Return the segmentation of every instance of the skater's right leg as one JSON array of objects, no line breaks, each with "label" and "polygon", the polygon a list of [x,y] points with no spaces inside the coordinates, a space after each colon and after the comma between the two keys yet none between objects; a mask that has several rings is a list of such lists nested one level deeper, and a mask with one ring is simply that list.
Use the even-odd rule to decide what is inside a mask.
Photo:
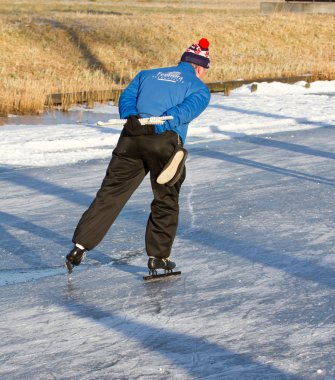
[{"label": "skater's right leg", "polygon": [[103,238],[130,197],[145,177],[146,172],[137,147],[136,138],[126,137],[121,137],[116,148],[114,149],[112,158],[109,165],[100,189],[97,193],[96,197],[86,212],[82,216],[74,233],[73,242],[79,244],[85,248],[85,250],[90,250],[100,243]]}]

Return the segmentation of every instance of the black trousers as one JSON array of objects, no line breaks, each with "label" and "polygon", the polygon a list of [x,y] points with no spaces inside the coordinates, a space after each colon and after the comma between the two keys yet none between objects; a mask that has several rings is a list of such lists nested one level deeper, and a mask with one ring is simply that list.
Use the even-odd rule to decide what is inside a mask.
[{"label": "black trousers", "polygon": [[169,159],[178,143],[178,135],[171,131],[156,135],[145,135],[132,137],[121,134],[117,145],[113,152],[112,158],[107,169],[105,177],[95,199],[87,210],[82,216],[74,233],[73,242],[80,244],[89,251],[99,244],[132,194],[138,187],[148,172],[150,172],[151,185],[154,197],[151,206],[151,212],[147,223],[145,240],[147,254],[154,257],[165,258],[170,256],[171,249],[177,230],[179,210],[179,192],[186,175],[185,169],[179,181],[172,187],[157,184],[155,180]]}]

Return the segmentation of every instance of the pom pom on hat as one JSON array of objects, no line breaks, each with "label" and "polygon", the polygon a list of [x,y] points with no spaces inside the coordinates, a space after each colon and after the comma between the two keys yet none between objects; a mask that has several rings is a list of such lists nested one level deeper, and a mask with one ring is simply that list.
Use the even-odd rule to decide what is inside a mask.
[{"label": "pom pom on hat", "polygon": [[209,45],[210,45],[209,41],[205,38],[201,38],[198,43],[201,48],[204,49],[208,49]]},{"label": "pom pom on hat", "polygon": [[209,53],[208,49],[210,44],[208,40],[205,38],[201,38],[197,44],[194,44],[189,47],[183,54],[180,61],[185,62],[192,63],[196,65],[201,66],[208,69],[210,64]]}]

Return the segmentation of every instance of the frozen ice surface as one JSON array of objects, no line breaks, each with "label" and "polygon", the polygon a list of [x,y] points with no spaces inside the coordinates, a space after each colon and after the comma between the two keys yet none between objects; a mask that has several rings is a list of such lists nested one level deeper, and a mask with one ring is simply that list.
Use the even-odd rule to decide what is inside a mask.
[{"label": "frozen ice surface", "polygon": [[[147,178],[131,199],[104,240],[69,277],[63,269],[64,255],[70,250],[72,233],[78,219],[92,200],[103,177],[117,133],[80,124],[40,125],[9,125],[1,127],[0,218],[0,379],[7,379],[252,379],[335,380],[334,342],[335,316],[334,187],[335,91],[327,82],[306,90],[298,83],[296,88],[262,84],[257,96],[242,88],[230,97],[214,96],[208,110],[191,126],[188,143],[187,178],[182,189],[179,231],[173,249],[173,256],[182,272],[182,276],[144,284],[142,277],[147,272],[144,245],[144,233],[151,200],[150,184]],[[96,148],[89,152],[87,140]],[[95,116],[101,119],[104,109]],[[84,145],[80,154],[80,140]],[[58,165],[53,154],[58,154]]]}]

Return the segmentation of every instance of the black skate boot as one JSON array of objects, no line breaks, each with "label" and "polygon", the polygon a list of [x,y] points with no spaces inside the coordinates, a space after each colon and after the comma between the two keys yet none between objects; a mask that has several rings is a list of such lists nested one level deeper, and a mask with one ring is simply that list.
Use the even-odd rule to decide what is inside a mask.
[{"label": "black skate boot", "polygon": [[[145,276],[143,280],[147,280],[155,278],[164,277],[168,276],[181,274],[181,272],[180,271],[176,272],[171,271],[176,267],[176,264],[172,261],[167,258],[166,259],[151,257],[149,257],[148,264],[149,272],[149,276]],[[158,274],[157,270],[159,269],[163,269],[165,273],[161,274]]]},{"label": "black skate boot", "polygon": [[148,263],[148,267],[150,271],[154,271],[158,269],[163,269],[167,271],[169,271],[173,270],[176,266],[176,264],[167,258],[168,259],[157,258],[153,257],[149,257]]},{"label": "black skate boot", "polygon": [[68,273],[72,273],[73,267],[75,266],[79,266],[82,260],[85,255],[85,249],[82,249],[76,246],[75,246],[66,257],[66,259],[65,266],[68,271]]}]

